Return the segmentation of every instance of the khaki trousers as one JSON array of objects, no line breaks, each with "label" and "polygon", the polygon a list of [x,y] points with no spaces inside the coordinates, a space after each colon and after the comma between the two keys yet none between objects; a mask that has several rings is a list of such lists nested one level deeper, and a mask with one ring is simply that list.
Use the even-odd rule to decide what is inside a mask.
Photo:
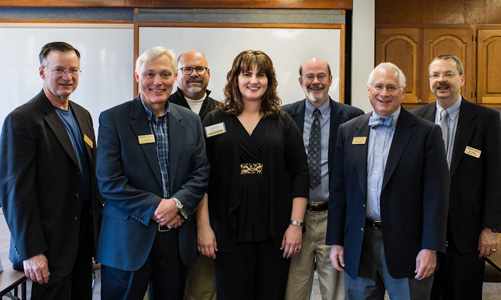
[{"label": "khaki trousers", "polygon": [[302,246],[300,253],[292,258],[290,268],[286,293],[286,300],[309,300],[311,296],[315,266],[317,271],[320,291],[322,300],[345,300],[345,284],[344,273],[338,271],[333,268],[330,262],[329,256],[330,252],[330,245],[325,245],[326,235],[328,210],[313,212],[306,209],[305,220],[306,231],[303,235]]},{"label": "khaki trousers", "polygon": [[200,254],[198,259],[194,265],[188,267],[187,281],[186,282],[184,300],[216,300],[216,285],[215,276],[214,263],[213,259]]}]

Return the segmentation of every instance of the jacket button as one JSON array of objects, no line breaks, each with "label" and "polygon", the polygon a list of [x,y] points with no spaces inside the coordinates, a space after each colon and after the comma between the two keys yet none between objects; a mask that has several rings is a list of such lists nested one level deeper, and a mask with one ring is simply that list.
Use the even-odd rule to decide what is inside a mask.
[{"label": "jacket button", "polygon": [[78,200],[79,197],[79,194],[77,194],[79,193],[75,194],[75,196]]},{"label": "jacket button", "polygon": [[77,222],[78,221],[78,217],[74,217],[74,221]]},{"label": "jacket button", "polygon": [[364,232],[364,228],[361,228],[361,231]]}]

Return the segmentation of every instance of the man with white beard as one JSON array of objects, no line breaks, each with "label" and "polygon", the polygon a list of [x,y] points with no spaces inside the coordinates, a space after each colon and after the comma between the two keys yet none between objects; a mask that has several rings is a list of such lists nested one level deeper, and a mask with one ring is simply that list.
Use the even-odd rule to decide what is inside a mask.
[{"label": "man with white beard", "polygon": [[330,251],[330,246],[325,244],[327,224],[330,174],[333,167],[334,150],[339,125],[353,118],[363,114],[363,110],[334,101],[329,97],[328,93],[333,77],[328,63],[318,58],[313,58],[300,65],[299,72],[299,82],[307,98],[285,106],[281,109],[290,114],[303,134],[303,138],[305,149],[308,155],[308,162],[310,170],[310,183],[309,200],[305,217],[305,226],[306,230],[303,236],[303,241],[300,253],[292,258],[289,274],[286,295],[286,300],[301,300],[310,298],[315,267],[317,271],[322,299],[345,299],[345,290],[344,275],[332,267],[329,257]]}]

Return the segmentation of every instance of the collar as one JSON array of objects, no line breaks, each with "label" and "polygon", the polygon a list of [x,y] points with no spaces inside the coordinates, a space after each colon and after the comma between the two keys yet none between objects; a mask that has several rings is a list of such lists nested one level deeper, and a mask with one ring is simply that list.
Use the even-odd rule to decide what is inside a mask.
[{"label": "collar", "polygon": [[[139,98],[147,115],[148,119],[151,119],[156,120],[157,118],[154,114],[151,108],[146,105],[141,96],[141,94],[140,93]],[[166,101],[166,108],[163,115],[158,118],[161,118],[169,114],[170,110],[170,106],[169,101]]]},{"label": "collar", "polygon": [[[323,119],[329,112],[330,110],[330,96],[327,101],[326,101],[319,107],[318,108],[321,113]],[[305,113],[311,118],[313,118],[313,111],[318,107],[316,107],[307,100],[305,98]]]},{"label": "collar", "polygon": [[[462,99],[461,95],[460,95],[454,104],[450,106],[450,107],[446,109],[450,119],[453,120],[454,120],[458,117],[460,109],[461,103],[461,99]],[[438,103],[438,101],[436,101],[436,112],[439,117],[444,109]]]}]

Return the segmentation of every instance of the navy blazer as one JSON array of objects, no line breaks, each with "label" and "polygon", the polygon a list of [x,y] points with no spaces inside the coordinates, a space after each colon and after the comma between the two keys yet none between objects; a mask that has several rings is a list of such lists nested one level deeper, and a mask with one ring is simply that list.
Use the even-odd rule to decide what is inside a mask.
[{"label": "navy blazer", "polygon": [[[331,175],[333,162],[338,129],[341,124],[351,119],[364,114],[364,113],[361,109],[348,105],[334,101],[329,96],[329,100],[331,108],[330,121],[330,132],[328,150],[328,164],[329,176]],[[305,104],[306,99],[304,99],[284,106],[283,105],[282,110],[288,113],[292,118],[302,133],[304,130]]]},{"label": "navy blazer", "polygon": [[[3,125],[0,148],[0,200],[11,235],[10,259],[13,263],[14,269],[23,271],[23,261],[42,252],[47,258],[51,276],[64,277],[69,275],[73,267],[77,254],[80,228],[81,204],[79,197],[82,192],[82,182],[78,160],[69,136],[59,115],[42,90],[41,92],[25,104],[17,108],[7,116]],[[90,208],[93,218],[93,236],[96,246],[100,206],[95,175],[95,164],[96,146],[92,118],[86,109],[69,100],[69,105],[76,119],[83,139],[90,174],[92,193]]]},{"label": "navy blazer", "polygon": [[[128,271],[135,271],[144,265],[152,247],[159,224],[150,219],[160,202],[163,194],[161,174],[155,148],[155,143],[145,143],[140,141],[141,136],[150,135],[151,131],[145,110],[138,95],[134,100],[117,106],[101,113],[98,141],[97,162],[97,174],[100,191],[105,200],[99,245],[96,260],[107,266]],[[206,191],[208,182],[209,168],[205,148],[205,143],[200,118],[190,110],[170,103],[170,111],[168,117],[169,145],[169,173],[171,196],[181,201],[189,217]],[[196,223],[190,217],[179,229],[179,251],[184,264],[189,265],[193,264],[198,256],[196,241]]]},{"label": "navy blazer", "polygon": [[[384,173],[380,198],[381,217],[385,255],[389,272],[393,278],[415,277],[416,258],[421,248],[445,252],[447,204],[448,200],[449,180],[444,148],[440,128],[432,123],[414,116],[402,108],[397,122]],[[340,127],[338,135],[334,162],[336,166],[332,175],[330,191],[327,239],[327,244],[344,246],[345,270],[353,279],[358,276],[365,227],[367,190],[367,156],[370,129],[368,123],[371,113],[369,113],[344,123]]]},{"label": "navy blazer", "polygon": [[[463,253],[477,251],[480,233],[484,227],[489,228],[501,229],[501,190],[499,181],[501,177],[501,123],[499,113],[494,110],[468,101],[462,97],[450,169],[451,182],[449,204],[449,218],[450,230],[458,250]],[[432,122],[435,122],[436,102],[415,109],[411,112]],[[481,151],[479,158],[466,154],[464,149],[468,146]]]}]

